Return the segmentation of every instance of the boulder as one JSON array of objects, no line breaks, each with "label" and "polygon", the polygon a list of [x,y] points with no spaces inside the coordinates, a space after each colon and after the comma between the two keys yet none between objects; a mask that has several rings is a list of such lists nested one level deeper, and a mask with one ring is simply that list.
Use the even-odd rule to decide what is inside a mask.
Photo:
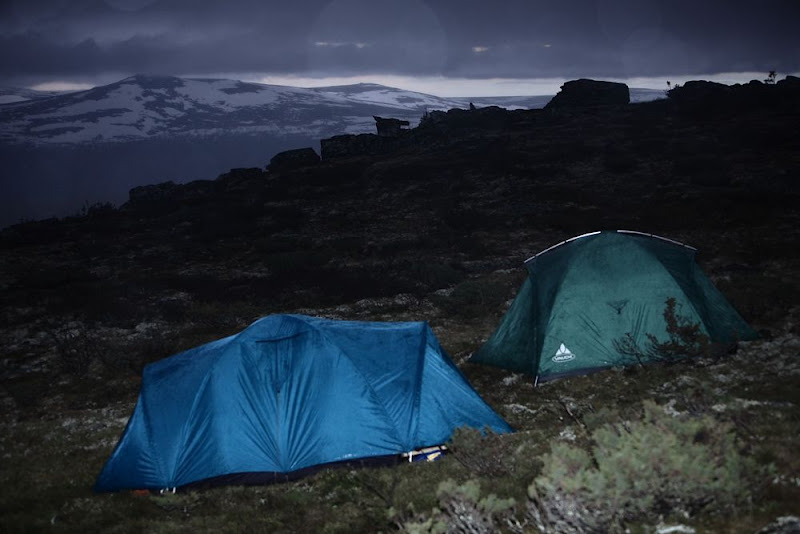
[{"label": "boulder", "polygon": [[[731,87],[724,84],[702,80],[689,81],[682,85],[677,85],[668,92],[669,97],[676,102],[683,102],[706,101],[713,99],[725,99],[732,91]],[[751,90],[762,87],[762,83],[754,80],[755,83],[747,89]]]},{"label": "boulder", "polygon": [[800,533],[800,518],[793,516],[783,516],[778,518],[768,525],[759,530],[756,534],[796,534]]},{"label": "boulder", "polygon": [[272,157],[268,166],[269,171],[281,171],[294,169],[318,164],[320,161],[320,156],[310,147],[305,148],[289,150],[281,152]]},{"label": "boulder", "polygon": [[580,79],[567,82],[561,86],[560,92],[546,105],[544,109],[563,108],[581,108],[601,106],[626,105],[630,102],[630,94],[628,85],[621,83],[584,79]]},{"label": "boulder", "polygon": [[757,80],[753,80],[745,84],[735,84],[730,86],[714,82],[704,81],[690,81],[681,86],[677,86],[668,92],[669,99],[676,104],[679,110],[700,116],[723,113],[734,113],[758,108],[784,106],[788,103],[800,104],[800,79],[788,75],[784,80],[780,80],[775,84],[763,83]]},{"label": "boulder", "polygon": [[410,121],[393,118],[384,118],[377,116],[373,116],[376,122],[377,135],[381,136],[394,137],[401,135],[405,131],[407,131]]},{"label": "boulder", "polygon": [[785,77],[785,79],[778,81],[775,85],[775,89],[778,95],[778,97],[784,100],[791,100],[795,102],[800,101],[800,78],[790,75]]},{"label": "boulder", "polygon": [[419,129],[423,131],[433,129],[442,131],[469,128],[489,130],[508,128],[512,122],[514,115],[504,108],[496,106],[477,108],[473,106],[468,110],[455,108],[447,111],[432,111],[425,114],[420,122]]},{"label": "boulder", "polygon": [[132,209],[138,212],[144,213],[169,212],[178,208],[178,197],[181,186],[178,185],[171,181],[135,187],[129,190],[129,201],[122,206],[123,209]]},{"label": "boulder", "polygon": [[795,76],[787,75],[784,80],[779,80],[776,85],[781,88],[785,90],[793,90],[800,91],[800,78]]},{"label": "boulder", "polygon": [[165,201],[171,201],[174,197],[178,186],[171,181],[161,183],[139,186],[133,188],[129,190],[129,204],[138,205],[164,202]]},{"label": "boulder", "polygon": [[[696,118],[702,118],[722,113],[729,113],[735,109],[734,102],[736,98],[733,87],[724,84],[702,80],[693,80],[681,85],[677,85],[667,92],[670,101],[674,102],[680,112]],[[753,95],[760,93],[764,85],[757,81],[753,84],[749,84],[744,91]]]},{"label": "boulder", "polygon": [[263,187],[263,183],[267,173],[263,170],[257,167],[250,168],[232,168],[228,172],[217,177],[213,184],[215,191],[230,194],[244,194],[257,191]]}]

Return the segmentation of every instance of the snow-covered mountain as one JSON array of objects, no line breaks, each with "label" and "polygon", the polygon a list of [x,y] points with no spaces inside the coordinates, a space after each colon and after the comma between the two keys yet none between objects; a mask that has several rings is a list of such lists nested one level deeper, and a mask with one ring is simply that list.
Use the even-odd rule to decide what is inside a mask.
[{"label": "snow-covered mountain", "polygon": [[0,106],[0,142],[45,145],[121,142],[180,136],[204,137],[226,135],[249,135],[272,136],[300,135],[316,139],[343,133],[360,133],[374,131],[373,115],[385,115],[417,122],[425,110],[467,107],[469,102],[462,99],[449,99],[371,84],[306,89],[219,79],[185,79],[173,77],[137,75],[112,84],[74,93]]},{"label": "snow-covered mountain", "polygon": [[65,93],[62,91],[43,91],[26,88],[0,86],[0,105],[3,104],[14,103],[55,96]]},{"label": "snow-covered mountain", "polygon": [[[445,98],[373,84],[310,88],[269,85],[222,79],[186,79],[164,76],[136,75],[112,84],[67,94],[0,90],[0,96],[21,101],[0,105],[0,142],[41,145],[123,142],[177,136],[261,135],[268,136],[300,135],[316,139],[344,133],[361,133],[374,131],[373,115],[385,115],[417,122],[425,111],[468,107],[471,101],[481,106],[496,105],[508,108],[541,108],[552,96],[517,97]],[[663,91],[635,89],[630,92],[632,102],[651,100],[663,95]]]},{"label": "snow-covered mountain", "polygon": [[[468,107],[471,101],[480,106],[497,105],[511,109],[544,107],[552,96],[512,97],[445,98],[373,84],[310,88],[269,85],[222,79],[186,79],[164,76],[136,75],[112,84],[69,94],[0,90],[0,99],[27,100],[0,105],[0,142],[46,145],[122,142],[181,136],[207,137],[224,135],[299,136],[318,139],[344,133],[374,132],[373,115],[384,115],[408,120],[414,125],[425,111]],[[632,101],[650,100],[664,94],[660,91],[635,89],[630,92]]]},{"label": "snow-covered mountain", "polygon": [[647,102],[667,98],[666,90],[659,89],[639,88],[629,88],[630,96],[630,103],[636,103]]}]

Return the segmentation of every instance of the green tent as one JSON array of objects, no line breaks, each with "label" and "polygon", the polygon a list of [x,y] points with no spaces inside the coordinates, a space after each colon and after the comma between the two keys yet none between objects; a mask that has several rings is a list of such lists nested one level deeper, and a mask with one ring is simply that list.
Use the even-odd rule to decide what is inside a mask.
[{"label": "green tent", "polygon": [[670,340],[664,315],[667,299],[675,299],[675,314],[697,325],[712,343],[756,338],[756,334],[726,300],[695,262],[695,249],[661,237],[630,231],[606,231],[586,234],[560,243],[525,261],[529,275],[497,329],[490,338],[469,360],[529,374],[543,380],[626,364],[639,361],[621,349],[625,340],[634,341],[637,347],[647,347],[652,335],[661,343]]}]

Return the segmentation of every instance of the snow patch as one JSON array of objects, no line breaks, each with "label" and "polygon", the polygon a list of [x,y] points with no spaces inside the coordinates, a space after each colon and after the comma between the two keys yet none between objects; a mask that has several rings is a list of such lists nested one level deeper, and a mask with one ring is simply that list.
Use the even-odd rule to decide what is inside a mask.
[{"label": "snow patch", "polygon": [[523,405],[515,403],[507,404],[506,403],[505,407],[515,414],[526,413],[526,414],[535,415],[539,410],[535,410]]},{"label": "snow patch", "polygon": [[570,427],[567,427],[560,432],[558,437],[563,440],[572,442],[576,441],[577,437],[574,430]]},{"label": "snow patch", "polygon": [[666,414],[672,417],[680,417],[686,413],[675,409],[676,399],[671,399],[668,403],[663,406],[663,409]]},{"label": "snow patch", "polygon": [[16,95],[0,95],[0,104],[5,104],[19,102],[29,101],[31,99]]},{"label": "snow patch", "polygon": [[503,385],[508,386],[512,385],[517,383],[523,375],[521,374],[515,373],[503,378],[502,381]]},{"label": "snow patch", "polygon": [[695,534],[695,529],[689,526],[683,525],[658,525],[656,532],[658,534]]}]

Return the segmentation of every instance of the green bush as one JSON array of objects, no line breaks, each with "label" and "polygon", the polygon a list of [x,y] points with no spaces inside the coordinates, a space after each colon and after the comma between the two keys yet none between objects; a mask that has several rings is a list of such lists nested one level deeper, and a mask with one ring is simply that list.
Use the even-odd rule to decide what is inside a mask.
[{"label": "green bush", "polygon": [[501,530],[501,526],[509,522],[516,524],[513,514],[515,503],[514,498],[502,499],[493,494],[481,497],[480,483],[473,479],[460,485],[450,478],[440,483],[437,490],[439,504],[429,515],[408,513],[399,515],[394,509],[389,511],[390,518],[402,532],[413,534],[438,534],[453,533],[492,534]]},{"label": "green bush", "polygon": [[663,408],[650,401],[645,401],[643,417],[637,421],[604,424],[592,432],[593,445],[590,452],[568,444],[557,444],[543,457],[544,465],[541,475],[529,486],[528,518],[546,532],[612,531],[621,530],[623,524],[636,520],[656,519],[660,515],[675,513],[692,515],[712,507],[715,512],[730,510],[750,497],[751,478],[757,473],[754,461],[740,454],[732,425],[719,422],[708,416],[698,418],[669,416]]},{"label": "green bush", "polygon": [[106,350],[105,342],[96,332],[92,325],[88,325],[82,322],[75,321],[71,325],[59,327],[51,324],[46,330],[56,350],[57,360],[61,372],[81,379],[88,377],[93,364],[101,360]]}]

